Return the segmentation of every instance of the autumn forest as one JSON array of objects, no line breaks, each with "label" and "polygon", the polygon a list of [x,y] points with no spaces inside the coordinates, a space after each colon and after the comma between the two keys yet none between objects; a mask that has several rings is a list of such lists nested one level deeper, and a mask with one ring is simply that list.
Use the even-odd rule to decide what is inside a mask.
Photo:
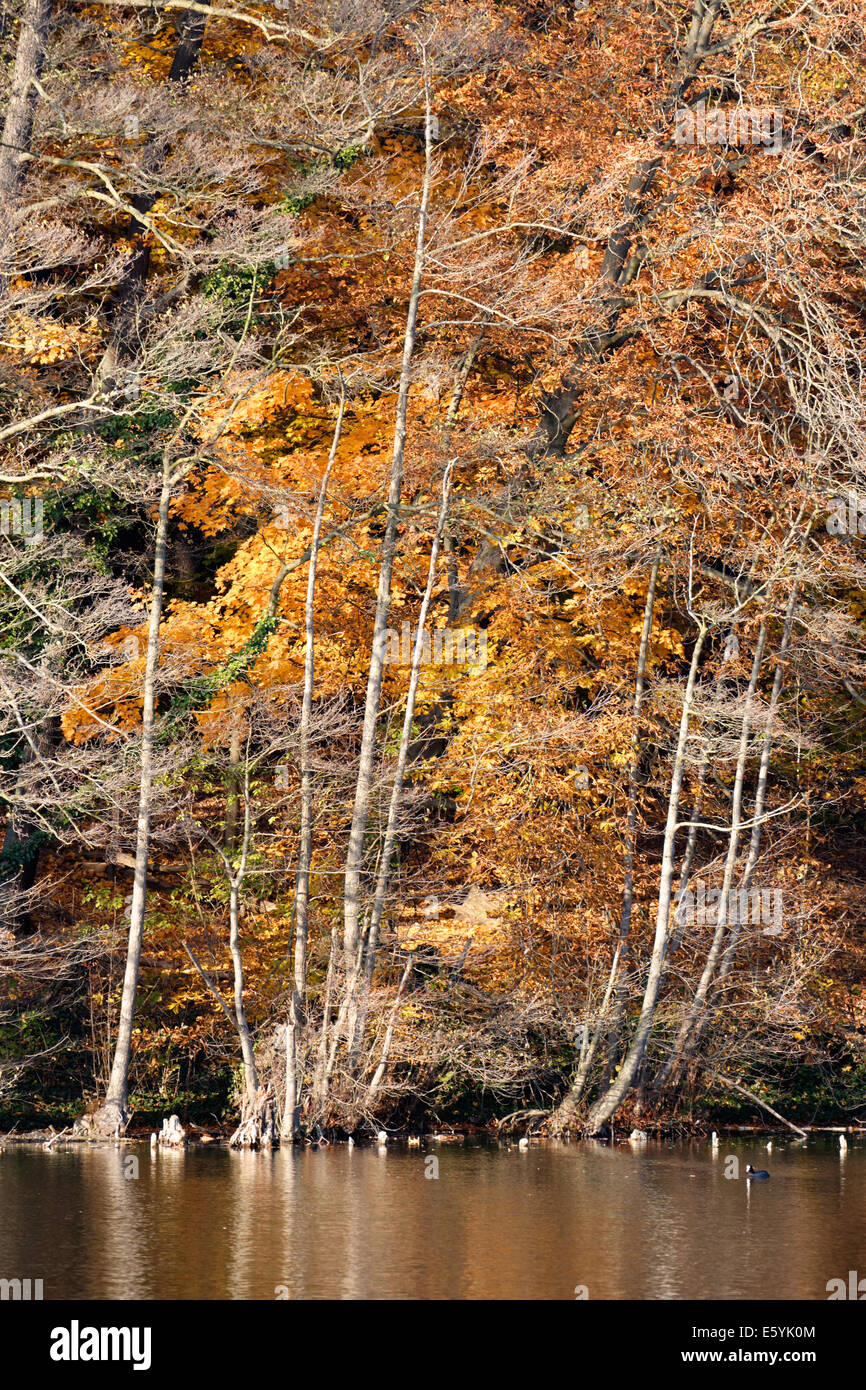
[{"label": "autumn forest", "polygon": [[679,1133],[731,1122],[857,1125],[866,1121],[866,20],[860,0],[342,0],[200,3],[193,0],[4,0],[0,247],[0,1129],[105,1136],[156,1128],[168,1114],[246,1146],[429,1129],[591,1134],[610,1124]]}]

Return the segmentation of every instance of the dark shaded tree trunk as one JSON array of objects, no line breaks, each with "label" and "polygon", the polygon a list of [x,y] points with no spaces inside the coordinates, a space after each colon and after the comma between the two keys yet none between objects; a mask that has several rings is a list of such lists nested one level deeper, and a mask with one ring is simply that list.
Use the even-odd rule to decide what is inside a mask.
[{"label": "dark shaded tree trunk", "polygon": [[7,260],[9,242],[25,159],[30,151],[35,112],[39,94],[38,84],[44,63],[51,18],[51,0],[27,0],[23,13],[11,83],[11,90],[3,128],[0,149],[0,267]]}]

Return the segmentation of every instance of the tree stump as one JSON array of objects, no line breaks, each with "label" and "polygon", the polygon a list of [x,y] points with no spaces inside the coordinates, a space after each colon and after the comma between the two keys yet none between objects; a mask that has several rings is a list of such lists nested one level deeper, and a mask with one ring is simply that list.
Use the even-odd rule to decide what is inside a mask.
[{"label": "tree stump", "polygon": [[175,1148],[184,1146],[188,1140],[186,1134],[177,1115],[173,1115],[168,1119],[164,1118],[161,1131],[158,1136],[158,1145]]},{"label": "tree stump", "polygon": [[107,1100],[100,1106],[94,1100],[88,1105],[84,1113],[73,1124],[72,1137],[76,1139],[85,1138],[119,1138],[124,1134],[130,1119],[129,1113],[117,1102]]},{"label": "tree stump", "polygon": [[255,1149],[277,1147],[279,1143],[276,1121],[276,1105],[274,1089],[269,1085],[262,1085],[254,1094],[246,1093],[243,1101],[240,1123],[230,1140],[230,1147]]}]

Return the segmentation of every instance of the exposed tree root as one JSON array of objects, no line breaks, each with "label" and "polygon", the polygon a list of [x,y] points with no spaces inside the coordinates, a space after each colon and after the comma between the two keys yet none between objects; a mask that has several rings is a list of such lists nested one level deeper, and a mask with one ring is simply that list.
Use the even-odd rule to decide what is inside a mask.
[{"label": "exposed tree root", "polygon": [[246,1094],[243,1103],[240,1123],[230,1139],[230,1148],[271,1148],[280,1146],[276,1122],[276,1111],[275,1094],[271,1085],[265,1085],[258,1088],[254,1095]]}]

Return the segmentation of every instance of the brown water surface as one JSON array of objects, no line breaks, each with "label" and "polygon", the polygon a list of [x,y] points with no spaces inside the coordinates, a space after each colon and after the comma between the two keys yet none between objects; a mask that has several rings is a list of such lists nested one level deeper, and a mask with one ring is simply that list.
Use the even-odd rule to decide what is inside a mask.
[{"label": "brown water surface", "polygon": [[[715,1156],[708,1143],[661,1145],[534,1144],[525,1152],[498,1146],[425,1143],[422,1147],[288,1149],[272,1154],[238,1154],[217,1146],[154,1154],[144,1145],[55,1150],[10,1145],[0,1157],[0,1278],[42,1278],[45,1299],[389,1299],[572,1299],[581,1285],[592,1299],[827,1299],[827,1282],[856,1270],[866,1280],[866,1143],[852,1141],[842,1156],[835,1137],[794,1144],[722,1139]],[[745,1163],[771,1170],[770,1182],[746,1183]],[[740,1178],[725,1178],[730,1156],[739,1160]]]}]

